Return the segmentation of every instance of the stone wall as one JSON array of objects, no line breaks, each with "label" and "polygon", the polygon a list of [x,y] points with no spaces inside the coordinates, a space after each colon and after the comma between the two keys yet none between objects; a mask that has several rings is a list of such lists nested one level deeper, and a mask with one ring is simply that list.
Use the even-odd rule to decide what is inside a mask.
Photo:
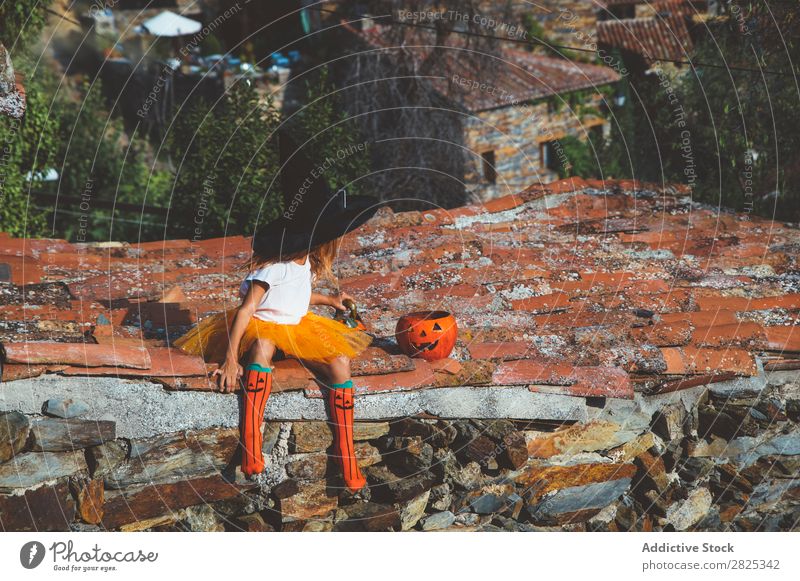
[{"label": "stone wall", "polygon": [[88,406],[77,400],[54,399],[43,402],[42,413],[0,412],[0,526],[4,531],[117,530],[189,531],[492,530],[532,531],[543,530],[637,531],[680,530],[791,530],[800,518],[800,373],[780,370],[763,377],[763,382],[738,380],[628,400],[601,400],[586,421],[562,423],[521,420],[406,418],[355,423],[356,454],[370,485],[365,499],[345,493],[336,465],[329,456],[332,434],[327,421],[264,422],[264,450],[269,472],[259,480],[246,480],[239,470],[238,429],[218,427],[140,437],[117,437],[115,420],[86,418]]},{"label": "stone wall", "polygon": [[[543,158],[542,143],[555,142],[551,152],[558,159],[558,140],[569,135],[586,141],[589,131],[605,131],[609,124],[602,118],[586,110],[600,111],[603,101],[603,96],[597,93],[587,96],[579,106],[570,107],[568,95],[560,95],[548,100],[510,105],[506,107],[480,112],[468,118],[465,124],[465,146],[468,152],[465,161],[465,181],[468,190],[477,194],[484,201],[520,191],[532,183],[549,183],[558,179],[558,172],[546,167]],[[493,151],[497,175],[495,184],[489,183],[484,175],[482,152]]]}]

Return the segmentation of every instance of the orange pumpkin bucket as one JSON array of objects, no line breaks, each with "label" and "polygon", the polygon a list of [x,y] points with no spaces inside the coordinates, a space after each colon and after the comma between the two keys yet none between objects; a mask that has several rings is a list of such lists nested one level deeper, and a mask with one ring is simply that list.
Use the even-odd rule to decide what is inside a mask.
[{"label": "orange pumpkin bucket", "polygon": [[419,311],[402,316],[398,321],[395,332],[396,339],[401,350],[410,357],[419,357],[429,361],[447,358],[454,348],[458,332],[456,321],[452,314],[446,311]]}]

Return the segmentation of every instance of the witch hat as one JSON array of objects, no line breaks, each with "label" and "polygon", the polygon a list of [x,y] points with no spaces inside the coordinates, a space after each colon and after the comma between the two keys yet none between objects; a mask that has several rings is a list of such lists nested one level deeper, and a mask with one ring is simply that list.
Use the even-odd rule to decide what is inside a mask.
[{"label": "witch hat", "polygon": [[277,260],[300,251],[310,251],[313,247],[337,238],[365,223],[379,208],[379,200],[371,196],[349,196],[345,187],[341,187],[334,191],[328,186],[322,165],[314,163],[294,141],[285,129],[278,132],[280,160],[280,176],[285,209],[280,217],[259,227],[254,235],[252,244],[254,253],[266,260]]}]

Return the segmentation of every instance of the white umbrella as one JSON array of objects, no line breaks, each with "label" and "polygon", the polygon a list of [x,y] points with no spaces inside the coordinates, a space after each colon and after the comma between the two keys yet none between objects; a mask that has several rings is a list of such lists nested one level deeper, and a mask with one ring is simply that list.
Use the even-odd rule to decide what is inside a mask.
[{"label": "white umbrella", "polygon": [[149,33],[156,36],[173,37],[197,33],[202,27],[201,23],[169,11],[165,11],[146,21],[141,25],[144,30]]}]

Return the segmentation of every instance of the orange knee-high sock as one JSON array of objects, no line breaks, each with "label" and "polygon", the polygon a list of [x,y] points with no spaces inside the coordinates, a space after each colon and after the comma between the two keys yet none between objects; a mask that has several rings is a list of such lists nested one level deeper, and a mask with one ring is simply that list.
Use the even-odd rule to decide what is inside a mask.
[{"label": "orange knee-high sock", "polygon": [[353,394],[354,390],[352,380],[337,384],[331,384],[329,391],[329,402],[333,420],[334,436],[334,456],[340,464],[346,486],[353,492],[357,492],[366,485],[366,480],[359,469],[355,455],[353,436]]},{"label": "orange knee-high sock", "polygon": [[241,468],[243,473],[248,476],[262,472],[265,466],[262,452],[263,438],[261,430],[266,404],[271,391],[272,377],[271,368],[261,366],[257,364],[249,364],[245,372],[245,381],[243,389],[243,416],[241,426],[241,440],[243,447],[243,451]]}]

